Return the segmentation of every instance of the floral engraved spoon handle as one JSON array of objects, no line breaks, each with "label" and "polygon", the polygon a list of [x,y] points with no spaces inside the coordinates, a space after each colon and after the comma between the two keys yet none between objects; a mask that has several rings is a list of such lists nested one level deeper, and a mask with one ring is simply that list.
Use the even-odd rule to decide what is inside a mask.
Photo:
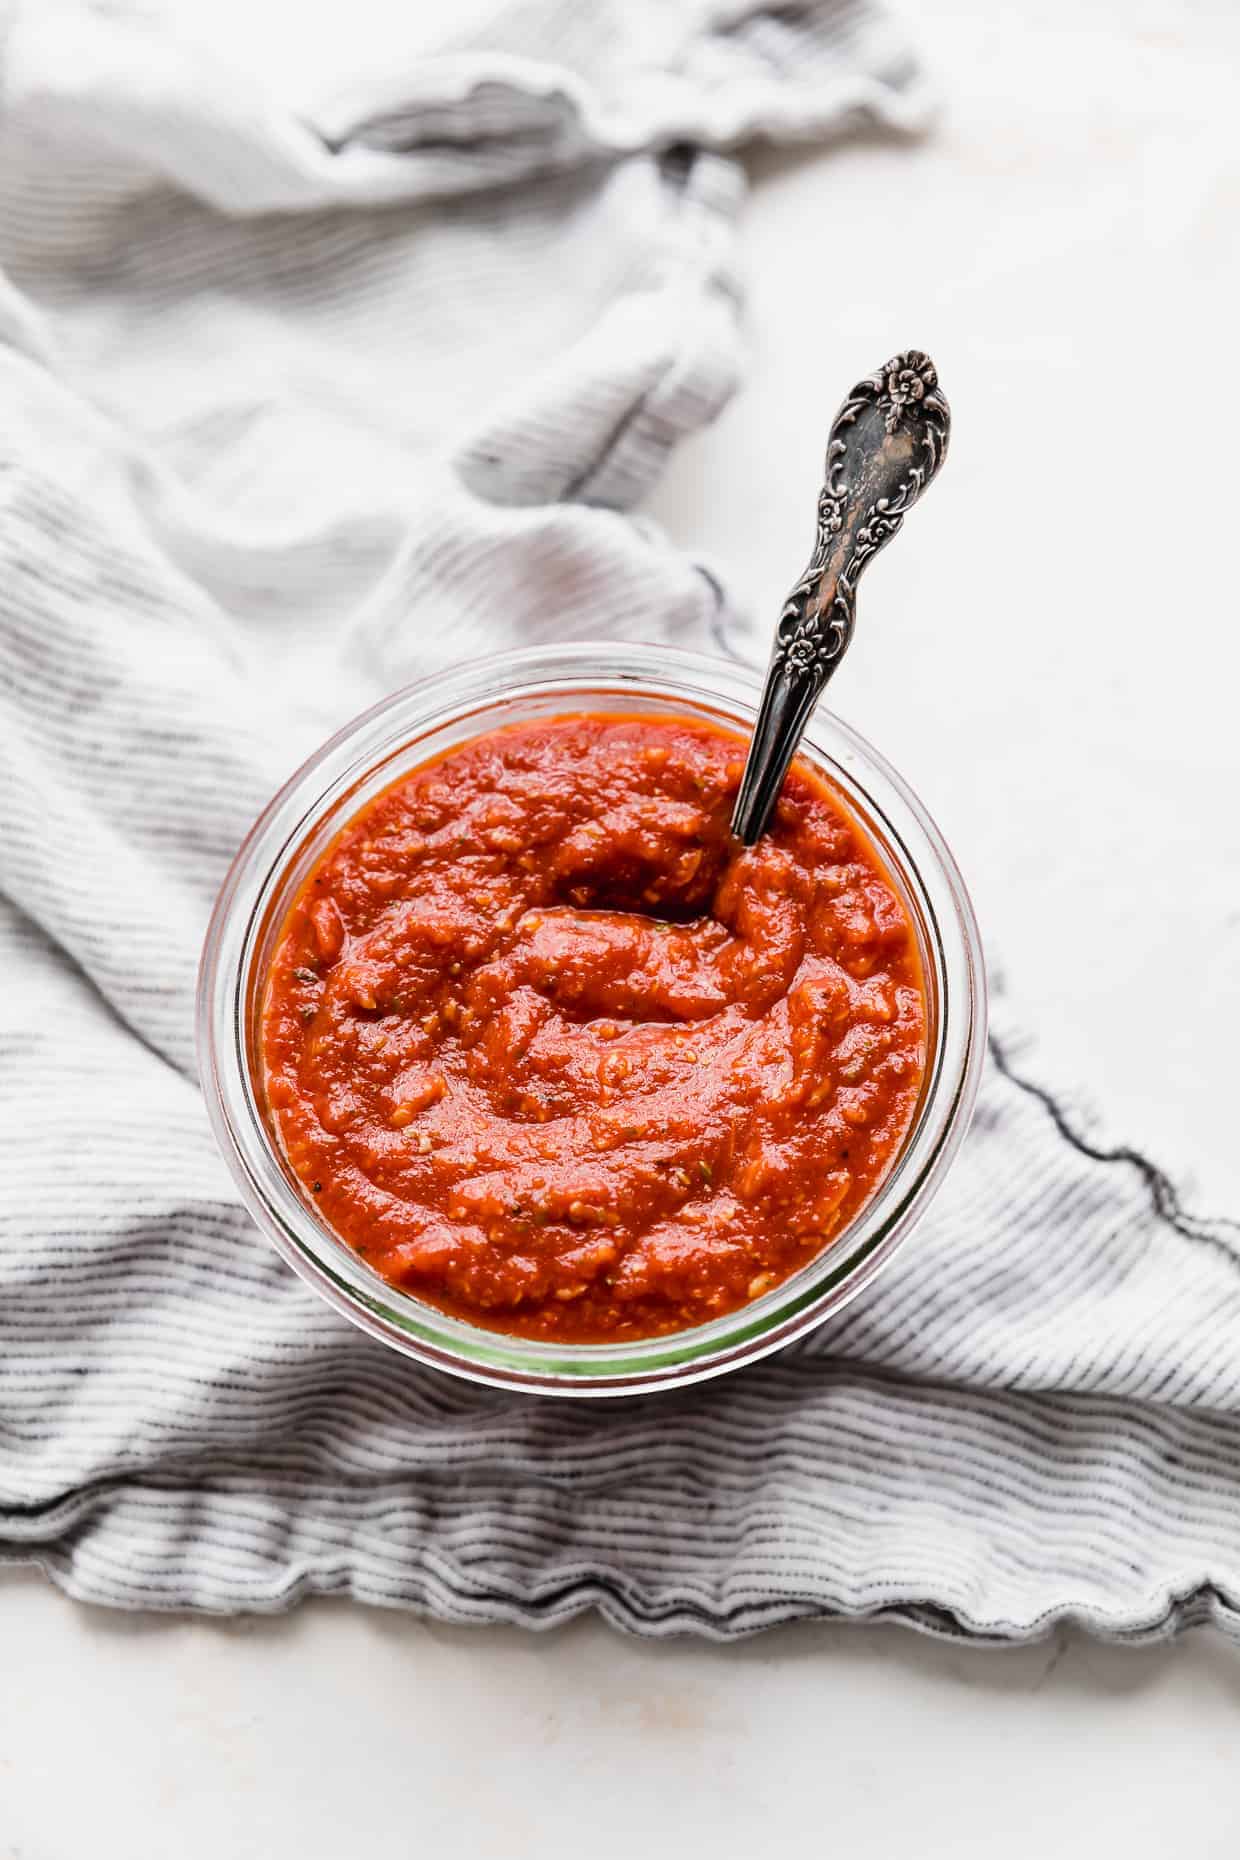
[{"label": "floral engraved spoon handle", "polygon": [[808,567],[785,603],[779,619],[765,685],[731,826],[743,843],[752,845],[766,829],[787,771],[818,698],[843,656],[853,632],[856,584],[863,567],[900,528],[906,514],[938,471],[947,450],[951,414],[928,355],[914,349],[893,358],[881,370],[859,382],[836,416],[827,448],[824,484],[818,500],[816,541]]}]

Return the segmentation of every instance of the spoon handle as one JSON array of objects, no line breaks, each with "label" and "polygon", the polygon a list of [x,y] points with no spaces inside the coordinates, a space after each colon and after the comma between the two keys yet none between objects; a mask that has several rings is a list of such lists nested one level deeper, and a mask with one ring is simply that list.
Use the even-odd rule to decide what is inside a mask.
[{"label": "spoon handle", "polygon": [[947,450],[951,415],[929,356],[911,349],[857,384],[835,418],[827,449],[824,484],[818,500],[816,541],[809,564],[781,611],[758,715],[732,821],[733,832],[746,844],[753,844],[766,828],[789,766],[818,697],[841,660],[853,633],[856,582],[867,561],[900,529],[905,515],[938,471]]}]

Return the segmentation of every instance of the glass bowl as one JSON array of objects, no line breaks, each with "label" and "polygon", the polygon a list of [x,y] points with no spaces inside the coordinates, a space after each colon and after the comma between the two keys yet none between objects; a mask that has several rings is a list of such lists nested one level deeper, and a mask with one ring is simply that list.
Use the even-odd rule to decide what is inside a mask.
[{"label": "glass bowl", "polygon": [[454,1318],[387,1283],[321,1221],[277,1147],[264,1113],[257,1060],[262,981],[285,912],[315,859],[350,815],[399,776],[464,740],[508,723],[576,711],[691,717],[749,731],[760,691],[753,672],[727,661],[667,647],[608,643],[561,645],[508,653],[423,680],[384,700],[337,734],[293,775],[256,822],[225,880],[209,926],[199,976],[197,1016],[200,1073],[214,1133],[250,1214],[289,1264],[335,1308],[372,1336],[424,1363],[490,1385],[556,1395],[618,1395],[684,1385],[749,1363],[801,1336],[843,1306],[880,1271],[919,1220],[962,1141],[975,1100],[985,1045],[985,980],[979,933],[961,876],[933,821],[902,780],[866,742],[831,713],[818,709],[800,751],[839,790],[879,851],[916,928],[927,991],[927,1065],[919,1102],[902,1147],[873,1197],[820,1255],[750,1305],[702,1325],[634,1343],[563,1345],[512,1337]]}]

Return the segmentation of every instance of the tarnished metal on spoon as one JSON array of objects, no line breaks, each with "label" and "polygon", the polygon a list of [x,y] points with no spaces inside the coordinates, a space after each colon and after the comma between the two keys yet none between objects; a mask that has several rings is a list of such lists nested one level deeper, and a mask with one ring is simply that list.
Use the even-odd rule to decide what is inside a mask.
[{"label": "tarnished metal on spoon", "polygon": [[911,349],[856,385],[835,419],[828,444],[824,484],[818,502],[816,543],[808,566],[781,611],[763,694],[732,821],[733,832],[746,844],[753,844],[766,829],[793,756],[820,694],[841,660],[853,633],[856,583],[867,561],[900,529],[905,515],[938,471],[947,450],[951,415],[929,356]]}]

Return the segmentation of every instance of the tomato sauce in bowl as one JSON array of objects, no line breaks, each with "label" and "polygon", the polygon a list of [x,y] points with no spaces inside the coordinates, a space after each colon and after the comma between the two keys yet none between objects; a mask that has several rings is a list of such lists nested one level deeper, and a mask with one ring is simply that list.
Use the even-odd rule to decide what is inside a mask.
[{"label": "tomato sauce in bowl", "polygon": [[574,713],[495,729],[404,775],[357,811],[316,860],[280,925],[260,996],[259,1055],[265,1111],[287,1162],[326,1224],[388,1282],[456,1318],[518,1337],[588,1345],[661,1336],[736,1311],[798,1272],[848,1227],[885,1179],[914,1118],[925,1072],[926,998],[916,937],[894,881],[842,797],[805,761],[793,765],[770,833],[747,851],[728,832],[746,747],[743,738],[690,718]]}]

